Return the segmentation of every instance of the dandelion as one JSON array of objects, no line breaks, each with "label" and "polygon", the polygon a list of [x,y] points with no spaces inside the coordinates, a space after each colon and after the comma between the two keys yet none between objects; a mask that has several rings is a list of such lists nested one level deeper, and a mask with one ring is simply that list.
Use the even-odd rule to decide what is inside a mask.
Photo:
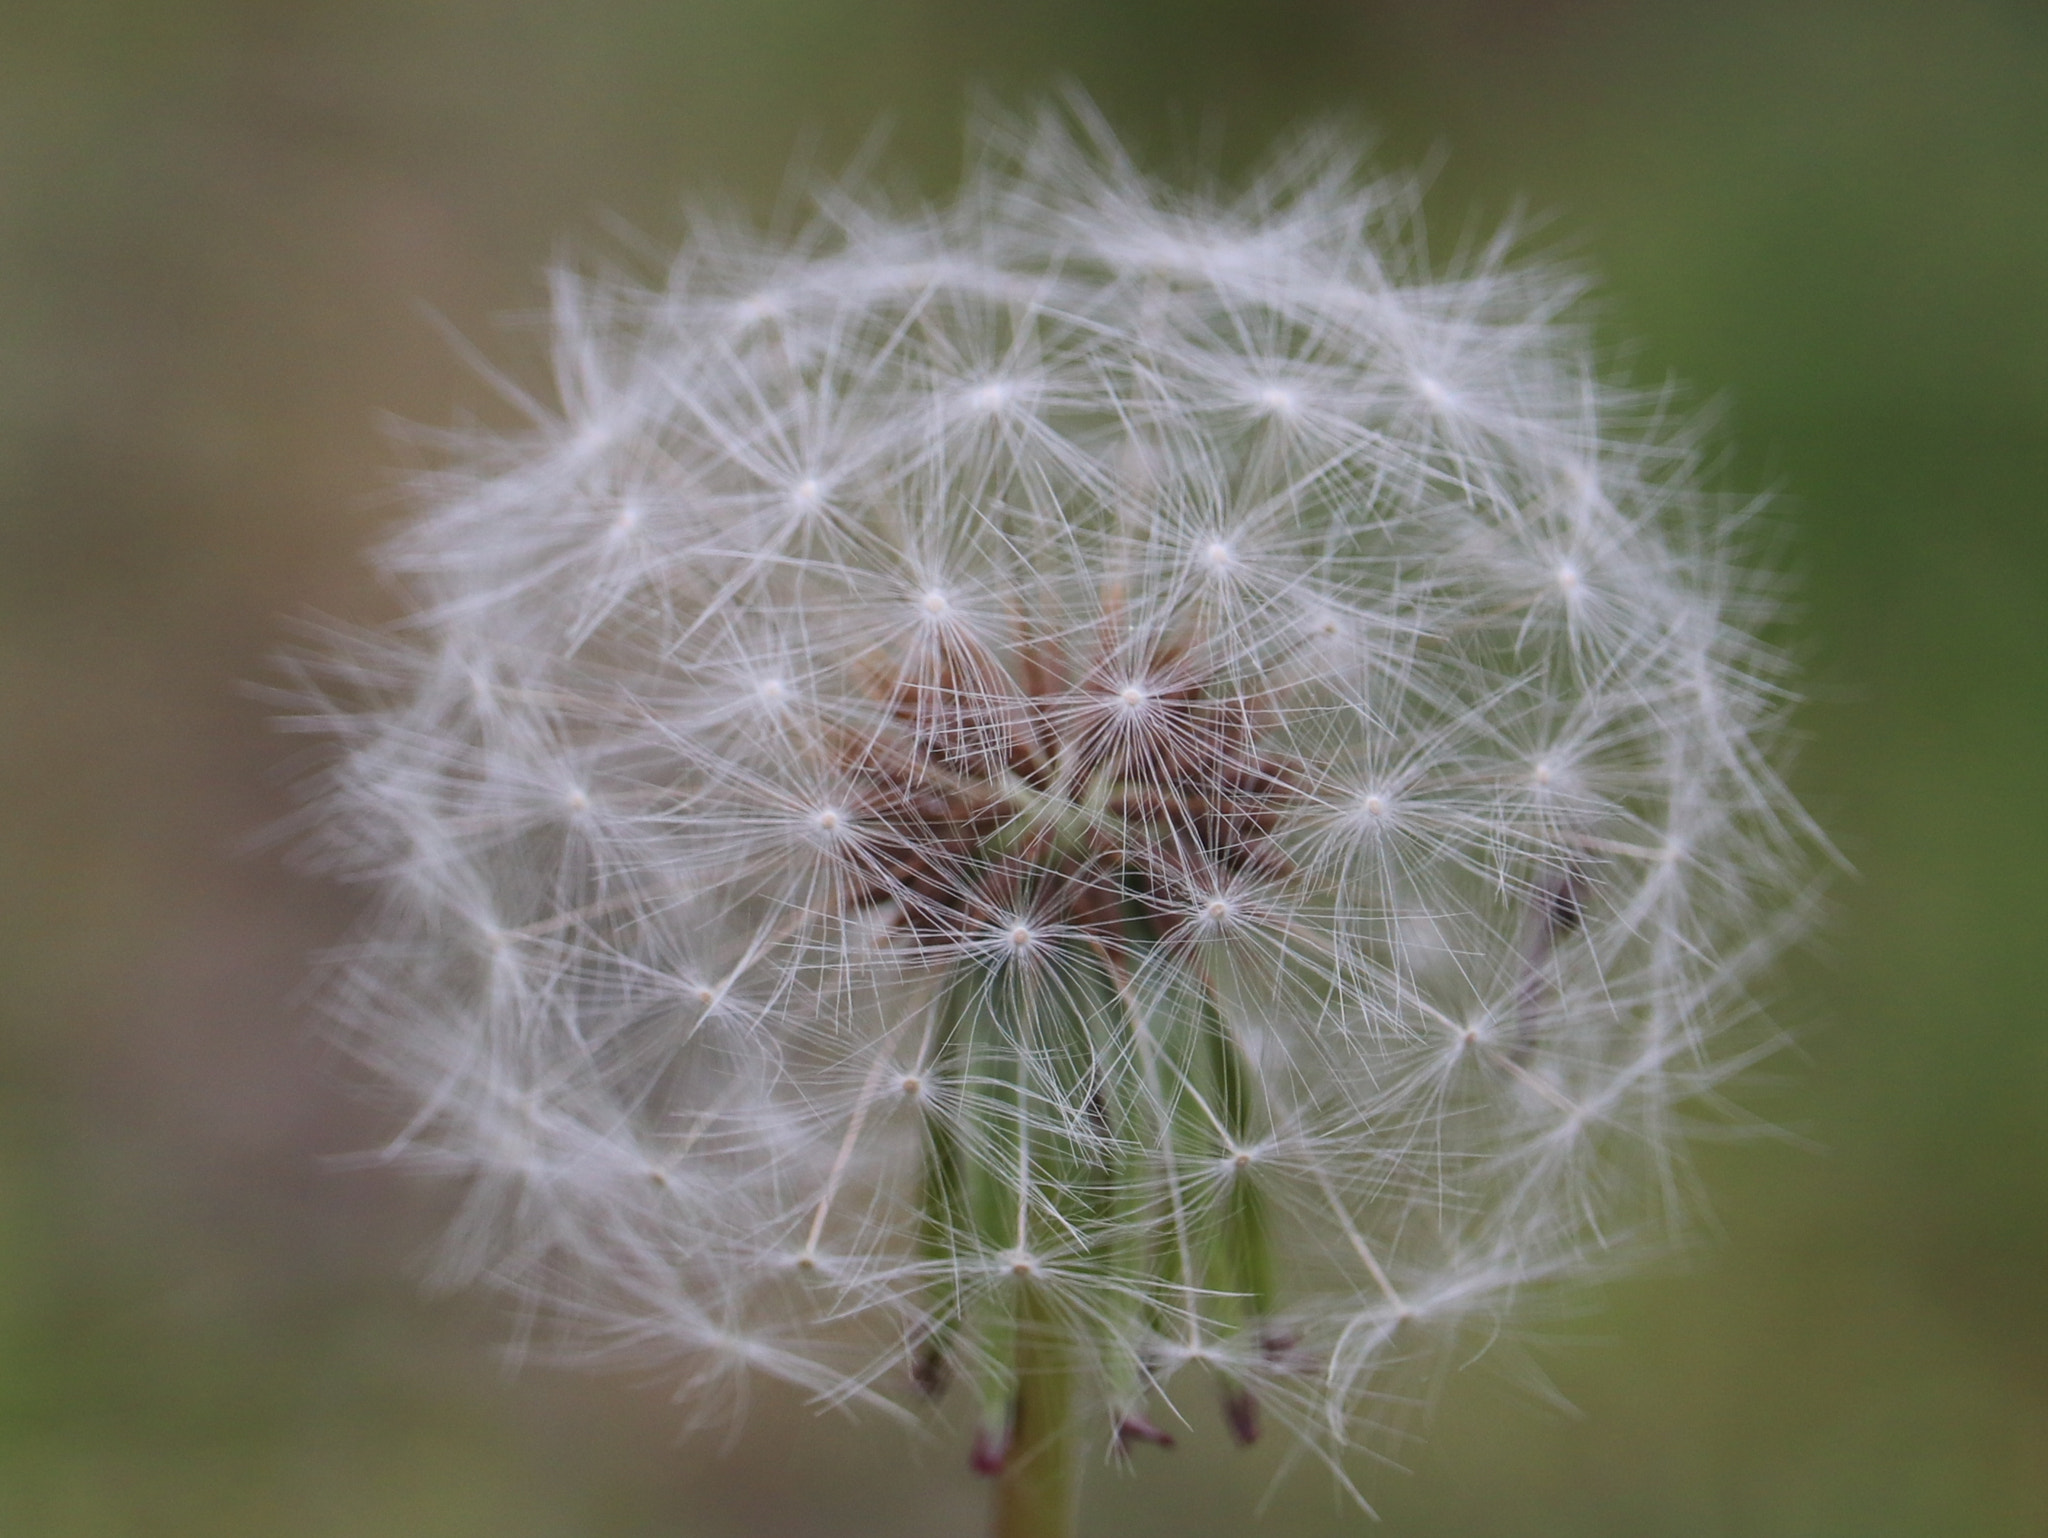
[{"label": "dandelion", "polygon": [[1237,195],[1177,195],[1137,173],[1083,106],[980,129],[975,166],[953,202],[906,212],[837,188],[790,241],[705,223],[660,285],[561,275],[553,300],[559,407],[454,456],[383,557],[414,606],[400,626],[327,649],[308,720],[342,742],[320,790],[318,848],[378,896],[329,993],[356,1046],[407,1098],[394,1152],[461,1182],[444,1275],[504,1288],[569,1351],[673,1362],[682,1400],[705,1414],[754,1374],[787,1379],[827,1403],[904,1407],[949,1391],[973,1405],[972,1465],[997,1481],[997,1530],[1013,1538],[1070,1532],[1079,1467],[1159,1443],[1209,1395],[1242,1443],[1276,1421],[1333,1462],[1383,1424],[1404,1370],[1499,1330],[1526,1295],[1593,1273],[1680,1214],[1680,1118],[1725,1076],[1749,981],[1789,933],[1813,838],[1772,767],[1784,669],[1756,636],[1771,601],[1736,561],[1746,512],[1699,491],[1696,445],[1665,404],[1596,377],[1566,275],[1511,261],[1505,239],[1444,272],[1423,259],[1412,181],[1371,176],[1333,135],[1294,141]]}]

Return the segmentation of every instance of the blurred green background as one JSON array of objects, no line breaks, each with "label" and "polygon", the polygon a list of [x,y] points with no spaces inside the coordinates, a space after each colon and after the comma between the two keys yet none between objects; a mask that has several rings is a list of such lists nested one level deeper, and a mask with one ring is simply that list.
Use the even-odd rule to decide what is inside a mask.
[{"label": "blurred green background", "polygon": [[[1952,1535],[2048,1533],[2048,186],[2048,6],[1955,0],[1404,0],[67,0],[8,0],[0,14],[0,1534],[511,1538],[974,1533],[982,1498],[953,1442],[827,1419],[768,1393],[732,1443],[678,1443],[660,1384],[499,1371],[488,1305],[423,1300],[409,1268],[432,1215],[419,1192],[328,1163],[376,1134],[297,998],[305,956],[346,922],[347,896],[291,877],[248,840],[283,809],[288,751],[246,692],[295,611],[377,612],[356,555],[395,512],[388,414],[437,424],[492,403],[422,310],[512,359],[531,356],[498,323],[533,306],[558,241],[604,246],[612,217],[667,241],[684,192],[716,188],[765,208],[799,148],[835,166],[884,118],[905,173],[943,190],[971,86],[1021,99],[1066,75],[1081,81],[1156,166],[1215,151],[1230,166],[1299,115],[1335,110],[1377,127],[1395,164],[1450,150],[1431,209],[1444,232],[1527,203],[1603,278],[1602,327],[1647,379],[1674,373],[1726,401],[1732,484],[1781,490],[1812,694],[1798,784],[1855,864],[1821,942],[1779,974],[1778,1008],[1804,1045],[1749,1087],[1748,1104],[1798,1136],[1703,1151],[1719,1226],[1665,1271],[1612,1289],[1544,1355],[1576,1418],[1479,1369],[1455,1374],[1405,1472],[1366,1472],[1389,1535]],[[1252,1518],[1279,1459],[1199,1441],[1092,1488],[1089,1532],[1328,1534],[1366,1526],[1305,1469]]]}]

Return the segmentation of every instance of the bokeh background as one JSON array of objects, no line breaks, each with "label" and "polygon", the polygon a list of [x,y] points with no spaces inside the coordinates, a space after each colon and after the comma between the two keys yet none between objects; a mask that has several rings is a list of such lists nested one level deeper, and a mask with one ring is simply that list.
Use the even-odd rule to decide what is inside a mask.
[{"label": "bokeh background", "polygon": [[[2048,6],[1973,0],[349,0],[8,0],[0,9],[0,1532],[52,1538],[620,1538],[974,1533],[982,1500],[954,1442],[826,1419],[768,1392],[730,1443],[680,1442],[661,1383],[503,1372],[487,1304],[424,1299],[412,1268],[433,1204],[400,1182],[335,1166],[379,1126],[305,1016],[302,959],[346,923],[349,896],[293,877],[254,837],[285,808],[290,752],[248,693],[296,612],[379,613],[357,555],[396,512],[393,417],[435,423],[496,408],[428,312],[520,371],[536,360],[507,317],[532,312],[556,251],[675,236],[682,194],[713,189],[765,210],[798,153],[838,166],[885,120],[904,176],[942,192],[972,87],[1018,99],[1075,78],[1156,164],[1240,164],[1286,122],[1332,110],[1375,128],[1396,164],[1448,150],[1431,209],[1446,236],[1525,204],[1555,218],[1544,237],[1602,274],[1601,330],[1644,378],[1685,377],[1725,411],[1730,485],[1775,487],[1805,602],[1795,638],[1811,660],[1799,785],[1853,862],[1822,940],[1778,974],[1778,1011],[1803,1044],[1748,1086],[1747,1102],[1789,1135],[1702,1151],[1718,1222],[1693,1251],[1546,1331],[1566,1413],[1480,1367],[1456,1374],[1404,1471],[1363,1471],[1390,1536],[2048,1534],[2048,315]],[[1335,1534],[1365,1527],[1312,1469],[1283,1481],[1253,1525],[1279,1456],[1201,1439],[1092,1488],[1092,1534]]]}]

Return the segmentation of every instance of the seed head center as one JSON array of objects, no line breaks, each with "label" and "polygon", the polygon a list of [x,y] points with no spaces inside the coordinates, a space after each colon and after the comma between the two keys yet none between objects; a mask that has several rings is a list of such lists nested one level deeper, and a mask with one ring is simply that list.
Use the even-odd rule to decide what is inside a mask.
[{"label": "seed head center", "polygon": [[813,836],[846,866],[848,919],[866,915],[887,929],[1021,961],[1056,952],[1074,935],[1122,946],[1190,921],[1225,926],[1239,916],[1238,881],[1289,876],[1294,868],[1272,835],[1297,782],[1292,764],[1263,751],[1257,737],[1265,718],[1206,664],[1193,637],[1156,638],[1144,648],[1117,639],[1091,663],[1022,621],[1013,657],[994,652],[980,626],[953,627],[957,609],[945,589],[913,588],[908,607],[937,632],[875,682],[874,701],[887,711],[874,734],[839,746],[850,787],[831,819],[809,810]]}]

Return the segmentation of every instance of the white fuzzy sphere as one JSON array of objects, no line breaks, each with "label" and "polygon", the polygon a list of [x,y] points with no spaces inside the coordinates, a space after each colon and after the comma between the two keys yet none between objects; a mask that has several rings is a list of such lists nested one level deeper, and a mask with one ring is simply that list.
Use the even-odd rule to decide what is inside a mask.
[{"label": "white fuzzy sphere", "polygon": [[905,213],[837,188],[794,240],[704,222],[659,287],[561,275],[554,302],[559,411],[460,453],[384,556],[414,605],[404,624],[329,649],[314,721],[343,742],[322,790],[322,850],[379,894],[329,996],[355,1044],[407,1098],[396,1150],[463,1182],[446,1267],[514,1291],[579,1350],[673,1358],[692,1397],[755,1371],[840,1399],[903,1403],[910,1379],[966,1378],[999,1423],[1020,1299],[1063,1332],[1111,1432],[1157,1395],[1212,1377],[1243,1416],[1253,1394],[1327,1449],[1369,1428],[1384,1371],[1498,1323],[1531,1286],[1586,1275],[1673,1214],[1679,1112],[1722,1078],[1750,978],[1787,938],[1811,838],[1771,765],[1783,670],[1756,638],[1768,589],[1731,564],[1744,510],[1700,494],[1691,445],[1660,404],[1596,378],[1568,277],[1485,251],[1440,275],[1421,259],[1412,181],[1369,178],[1331,136],[1298,139],[1237,197],[1178,196],[1137,175],[1098,130],[1054,114],[980,130],[975,167],[952,203]]}]

